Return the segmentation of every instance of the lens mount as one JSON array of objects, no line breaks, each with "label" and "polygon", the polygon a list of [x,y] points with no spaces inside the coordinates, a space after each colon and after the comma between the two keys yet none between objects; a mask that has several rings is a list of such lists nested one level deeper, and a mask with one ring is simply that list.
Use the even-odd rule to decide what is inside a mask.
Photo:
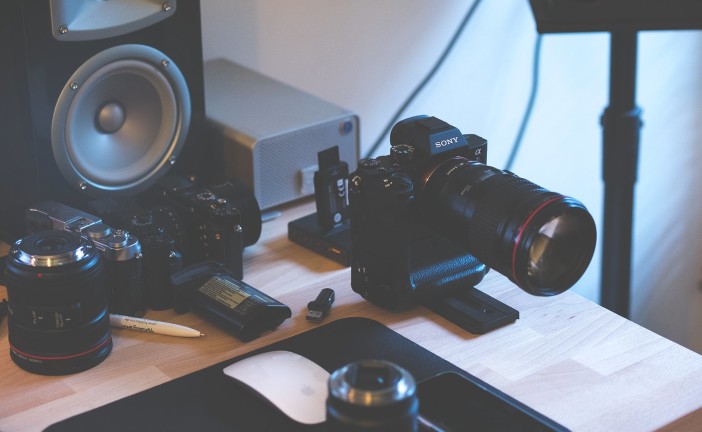
[{"label": "lens mount", "polygon": [[19,262],[25,265],[33,267],[58,267],[82,261],[88,258],[93,253],[93,247],[91,242],[77,234],[72,232],[55,230],[36,233],[17,241],[12,250],[11,255]]}]

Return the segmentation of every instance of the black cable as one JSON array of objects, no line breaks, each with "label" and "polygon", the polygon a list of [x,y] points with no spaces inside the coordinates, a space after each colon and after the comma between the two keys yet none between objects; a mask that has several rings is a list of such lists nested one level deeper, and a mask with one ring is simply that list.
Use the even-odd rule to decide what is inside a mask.
[{"label": "black cable", "polygon": [[507,170],[511,170],[522,142],[528,124],[534,107],[538,89],[540,62],[542,35],[539,33],[536,38],[533,56],[531,89],[525,112],[524,112],[521,124],[514,142],[508,159],[504,169]]},{"label": "black cable", "polygon": [[466,13],[463,19],[439,58],[428,73],[400,107],[377,139],[371,148],[364,157],[371,157],[379,147],[394,125],[398,120],[402,114],[409,105],[433,77],[446,59],[448,55],[455,45],[458,39],[470,20],[478,6],[482,0],[475,0],[473,4]]}]

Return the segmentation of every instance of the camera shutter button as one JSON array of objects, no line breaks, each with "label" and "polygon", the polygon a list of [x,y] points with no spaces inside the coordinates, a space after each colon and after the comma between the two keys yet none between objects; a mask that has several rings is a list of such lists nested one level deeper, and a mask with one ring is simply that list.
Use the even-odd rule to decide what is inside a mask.
[{"label": "camera shutter button", "polygon": [[393,160],[399,162],[407,162],[411,160],[414,152],[414,147],[407,144],[400,144],[391,147],[390,152]]},{"label": "camera shutter button", "polygon": [[104,238],[111,234],[111,227],[103,223],[99,223],[90,226],[85,229],[85,232],[91,240],[96,240]]},{"label": "camera shutter button", "polygon": [[112,248],[119,248],[127,246],[128,234],[124,231],[120,230],[116,230],[113,235],[112,235],[107,239],[108,245]]}]

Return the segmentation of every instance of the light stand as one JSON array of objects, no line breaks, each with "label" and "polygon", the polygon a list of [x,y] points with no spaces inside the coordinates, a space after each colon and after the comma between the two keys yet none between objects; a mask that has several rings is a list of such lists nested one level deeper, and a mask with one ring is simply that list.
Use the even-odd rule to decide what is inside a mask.
[{"label": "light stand", "polygon": [[631,255],[634,190],[637,174],[639,132],[642,124],[640,116],[641,111],[636,105],[635,99],[636,87],[637,31],[611,31],[609,104],[602,116],[603,138],[603,153],[604,207],[601,288],[601,305],[625,317],[629,316],[630,299]]},{"label": "light stand", "polygon": [[619,0],[615,1],[595,0],[529,0],[539,33],[588,32],[607,32],[611,33],[609,105],[602,114],[603,140],[603,155],[604,205],[602,247],[601,304],[628,319],[630,306],[631,258],[634,185],[636,181],[641,113],[635,102],[637,53],[637,32],[641,30],[702,29],[702,1]]}]

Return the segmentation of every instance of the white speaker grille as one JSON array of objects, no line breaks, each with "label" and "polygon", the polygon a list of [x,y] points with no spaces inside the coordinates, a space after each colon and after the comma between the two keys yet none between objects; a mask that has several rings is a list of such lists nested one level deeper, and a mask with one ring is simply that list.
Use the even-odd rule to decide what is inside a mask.
[{"label": "white speaker grille", "polygon": [[355,121],[351,118],[342,118],[261,140],[256,145],[256,150],[254,154],[254,171],[263,174],[256,177],[256,183],[254,187],[261,208],[267,208],[284,203],[296,198],[302,198],[308,194],[303,190],[301,169],[317,165],[317,153],[321,150],[337,145],[340,150],[340,158],[348,163],[350,169],[354,169],[357,156],[355,152],[356,146],[356,133],[340,134],[340,125],[350,121],[356,129]]}]

